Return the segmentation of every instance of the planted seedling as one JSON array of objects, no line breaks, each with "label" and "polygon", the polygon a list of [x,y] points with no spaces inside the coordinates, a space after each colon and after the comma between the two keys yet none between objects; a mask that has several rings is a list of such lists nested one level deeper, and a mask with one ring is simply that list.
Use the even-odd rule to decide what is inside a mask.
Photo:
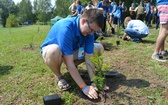
[{"label": "planted seedling", "polygon": [[106,86],[105,79],[106,81],[105,74],[107,73],[109,66],[106,64],[105,66],[103,60],[103,56],[99,56],[96,54],[94,54],[94,56],[90,58],[89,58],[91,62],[95,65],[95,69],[92,68],[93,71],[95,75],[94,76],[92,80],[93,84],[94,82],[98,90],[98,93],[101,93],[104,99],[104,103],[106,100],[106,90],[105,92],[104,87]]},{"label": "planted seedling", "polygon": [[118,40],[120,36],[121,29],[120,28],[118,24],[116,31],[117,38],[116,43],[117,46],[120,45],[120,41]]}]

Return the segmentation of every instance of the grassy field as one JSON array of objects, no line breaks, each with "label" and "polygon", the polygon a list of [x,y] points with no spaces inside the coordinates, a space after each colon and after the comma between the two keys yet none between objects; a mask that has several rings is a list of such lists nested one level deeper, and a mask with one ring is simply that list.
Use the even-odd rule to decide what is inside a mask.
[{"label": "grassy field", "polygon": [[[78,87],[67,72],[63,64],[62,71],[65,77],[70,82],[73,87],[71,91],[62,92],[56,87],[55,78],[51,71],[49,69],[44,63],[40,53],[39,48],[48,33],[51,26],[47,25],[40,26],[36,25],[31,25],[15,28],[4,28],[0,27],[0,105],[43,105],[43,96],[55,94],[59,94],[62,98],[63,102],[63,105],[77,105],[94,104],[99,105],[100,103],[91,101],[83,98],[82,94],[77,93],[81,93]],[[112,99],[107,100],[108,105],[168,105],[168,62],[164,63],[159,62],[151,59],[157,36],[158,31],[151,27],[149,36],[143,40],[143,43],[136,43],[129,41],[124,41],[119,39],[115,37],[105,37],[104,42],[112,44],[112,50],[104,52],[104,61],[111,64],[111,70],[118,70],[122,75],[116,78],[110,79],[107,83],[111,87],[110,91]],[[116,47],[116,40],[120,40],[120,45]],[[168,41],[166,41],[165,46],[168,50]],[[82,64],[79,68],[84,68]]]}]

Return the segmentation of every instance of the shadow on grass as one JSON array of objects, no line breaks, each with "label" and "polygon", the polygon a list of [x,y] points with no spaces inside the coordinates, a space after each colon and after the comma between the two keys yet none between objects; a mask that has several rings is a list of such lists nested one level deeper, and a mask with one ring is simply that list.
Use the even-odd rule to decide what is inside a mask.
[{"label": "shadow on grass", "polygon": [[110,99],[119,100],[123,99],[128,100],[125,102],[129,102],[127,103],[132,104],[132,100],[131,102],[132,98],[129,96],[133,94],[132,92],[132,88],[140,88],[149,87],[150,85],[151,84],[147,81],[142,79],[129,79],[127,80],[125,75],[121,74],[118,75],[118,76],[111,78],[107,78],[107,84],[110,88],[111,93],[110,91],[109,96],[112,98]]},{"label": "shadow on grass", "polygon": [[[118,75],[110,77],[107,77],[106,80],[106,85],[110,87],[110,89],[107,93],[108,97],[107,98],[107,103],[111,102],[113,99],[113,101],[122,99],[123,98],[127,100],[127,102],[132,103],[131,100],[133,99],[127,94],[134,94],[129,91],[133,89],[131,88],[138,88],[149,87],[150,83],[149,82],[142,79],[127,79],[125,75],[121,74]],[[95,100],[92,100],[88,98],[88,97],[84,95],[82,91],[80,90],[78,86],[72,78],[69,73],[70,72],[68,72],[64,74],[64,76],[68,82],[69,82],[72,87],[72,89],[68,92],[72,93],[76,93],[74,94],[80,98],[78,101],[79,102],[81,101],[88,104],[94,104],[98,102],[102,103],[100,98]],[[79,70],[81,75],[81,76],[86,83],[87,84],[89,85],[90,83],[89,76],[86,70]],[[119,88],[122,86],[122,89]],[[117,89],[117,93],[116,91]]]},{"label": "shadow on grass", "polygon": [[[130,96],[127,94],[131,94],[133,93],[129,93],[130,89],[135,87],[138,88],[148,87],[150,84],[149,82],[142,79],[129,79],[127,80],[125,75],[121,74],[118,75],[110,77],[107,77],[106,80],[106,85],[110,87],[110,89],[107,93],[109,98],[107,100],[107,104],[109,99],[110,102],[111,98],[115,100],[122,99],[123,97],[128,101],[126,102],[132,103],[131,100],[132,100]],[[80,90],[78,86],[70,76],[69,72],[64,75],[67,79],[68,77],[68,80],[72,87],[73,87],[70,92],[74,92],[75,94],[76,95],[82,99],[79,100],[88,103],[86,104],[91,104],[99,102],[101,102],[101,99],[92,100],[88,98],[88,97],[84,95],[82,91]],[[79,72],[82,73],[82,77],[84,80],[88,85],[90,84],[89,81],[89,76],[86,70],[83,70]],[[121,86],[125,86],[118,92],[116,92],[116,90],[119,91],[118,90]]]},{"label": "shadow on grass", "polygon": [[125,75],[121,74],[120,74],[115,78],[114,79],[112,82],[116,83],[114,84],[122,85],[130,87],[134,87],[139,88],[147,87],[151,84],[149,82],[141,79],[131,79],[127,80]]},{"label": "shadow on grass", "polygon": [[118,86],[122,86],[133,87],[140,88],[147,87],[151,84],[149,82],[141,79],[131,79],[127,80],[125,75],[121,74],[118,75],[118,76],[110,78],[107,78],[108,83],[106,84],[110,86],[111,83],[112,87],[111,86],[112,91],[114,91],[119,88],[118,87]]},{"label": "shadow on grass", "polygon": [[152,44],[156,43],[156,41],[148,40],[144,39],[143,41],[142,39],[142,43]]},{"label": "shadow on grass", "polygon": [[0,75],[5,75],[9,74],[11,69],[13,69],[13,66],[4,66],[0,65]]}]

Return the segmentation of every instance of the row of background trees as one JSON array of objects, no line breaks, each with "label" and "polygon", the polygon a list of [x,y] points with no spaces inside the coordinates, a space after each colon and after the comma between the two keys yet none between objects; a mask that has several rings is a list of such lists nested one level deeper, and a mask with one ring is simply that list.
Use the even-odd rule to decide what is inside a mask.
[{"label": "row of background trees", "polygon": [[[32,4],[30,0],[22,0],[20,3],[16,4],[12,1],[14,0],[0,0],[0,20],[3,27],[9,26],[10,27],[14,27],[19,25],[17,24],[24,24],[24,22],[29,22],[34,23],[41,22],[45,23],[50,21],[50,19],[56,16],[66,17],[71,14],[68,8],[72,4],[73,0],[56,0],[54,6],[51,4],[51,0],[34,0]],[[125,2],[125,3],[128,9],[129,8],[132,2],[138,3],[141,1],[139,0],[127,0],[129,1],[121,0],[114,0],[118,3],[117,4],[121,1],[121,2]],[[92,1],[90,0],[80,0],[83,6],[86,6],[89,1]]]}]

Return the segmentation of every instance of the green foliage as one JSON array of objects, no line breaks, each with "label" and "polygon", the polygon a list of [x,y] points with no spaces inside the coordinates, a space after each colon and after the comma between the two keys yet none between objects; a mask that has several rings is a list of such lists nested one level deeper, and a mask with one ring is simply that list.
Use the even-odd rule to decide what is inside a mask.
[{"label": "green foliage", "polygon": [[[72,78],[70,78],[66,75],[67,73],[66,67],[63,65],[61,71],[69,83],[73,86],[73,90],[78,90],[76,91],[67,91],[66,93],[61,91],[56,88],[55,79],[53,74],[51,70],[45,65],[43,60],[39,51],[39,47],[43,42],[51,27],[50,25],[31,25],[31,26],[12,28],[4,28],[0,27],[0,50],[1,48],[0,56],[1,60],[0,61],[0,101],[2,105],[8,105],[17,103],[17,105],[43,105],[43,101],[42,99],[44,95],[59,94],[65,101],[62,105],[66,105],[65,103],[73,105],[82,105],[82,102],[85,103],[82,93],[79,89],[77,85],[72,85]],[[166,98],[166,94],[164,95],[167,91],[168,72],[167,67],[168,67],[168,63],[161,63],[150,58],[153,51],[153,47],[157,37],[159,31],[151,27],[149,36],[145,38],[143,43],[136,43],[129,41],[121,41],[121,45],[116,50],[114,47],[112,51],[105,51],[103,60],[105,61],[104,65],[108,63],[116,69],[122,74],[118,77],[108,78],[108,84],[112,89],[112,91],[107,93],[113,98],[106,100],[117,105],[129,102],[133,105],[140,105],[138,104],[147,105],[168,105]],[[29,44],[32,39],[31,35],[33,35],[34,45],[34,49],[32,50],[29,49]],[[117,40],[113,37],[109,37],[104,40],[113,43]],[[89,101],[89,105],[91,104],[95,104],[95,102]],[[81,68],[85,68],[85,66],[80,64]],[[9,33],[9,29],[11,29],[11,34]],[[168,44],[166,41],[165,43],[166,47]],[[105,66],[101,68],[105,70],[108,68],[103,68]],[[136,81],[136,79],[140,79],[140,81]],[[143,81],[148,81],[144,84]],[[97,101],[96,104],[100,104]],[[146,85],[145,87],[141,85]]]},{"label": "green foliage", "polygon": [[[104,64],[103,60],[103,56],[99,56],[96,54],[94,54],[94,56],[90,58],[89,57],[90,61],[94,64],[96,70],[93,70],[93,67],[92,70],[95,74],[95,75],[92,80],[96,85],[96,86],[98,89],[98,91],[102,91],[105,85],[105,75],[108,69],[108,66],[104,66],[103,64]],[[104,69],[104,72],[102,72],[102,69]]]},{"label": "green foliage", "polygon": [[70,94],[66,92],[63,98],[65,100],[64,104],[67,105],[73,105],[74,102],[76,102],[76,98],[75,100],[73,93]]},{"label": "green foliage", "polygon": [[30,50],[31,48],[33,51],[34,44],[34,34],[32,34],[30,39],[31,39],[29,43]]},{"label": "green foliage", "polygon": [[85,7],[87,6],[88,2],[91,2],[91,0],[80,0],[82,5]]},{"label": "green foliage", "polygon": [[7,19],[7,24],[6,22],[7,26],[8,27],[17,27],[18,25],[17,19],[15,15],[11,14],[9,14],[9,17]]},{"label": "green foliage", "polygon": [[34,3],[35,7],[34,5],[35,14],[37,15],[37,19],[41,22],[46,22],[50,20],[52,11],[52,7],[51,0],[35,0]]},{"label": "green foliage", "polygon": [[[17,13],[13,11],[14,12],[11,12],[11,8],[14,6],[15,6],[13,1],[11,0],[0,0],[0,14],[3,27],[6,27],[6,20],[8,17],[10,13]],[[13,7],[13,9],[14,9],[14,8]]]},{"label": "green foliage", "polygon": [[117,25],[116,32],[117,37],[118,39],[121,33],[121,27],[120,29],[119,25]]},{"label": "green foliage", "polygon": [[70,10],[68,9],[71,4],[72,4],[72,0],[57,0],[56,3],[56,9],[54,11],[54,16],[55,14],[54,18],[56,16],[60,16],[65,18],[66,17],[71,14]]},{"label": "green foliage", "polygon": [[18,4],[20,12],[19,13],[19,22],[22,23],[26,22],[27,21],[31,21],[32,23],[33,19],[34,15],[33,16],[32,9],[32,5],[30,1],[31,0],[23,0],[19,3],[21,4]]}]

